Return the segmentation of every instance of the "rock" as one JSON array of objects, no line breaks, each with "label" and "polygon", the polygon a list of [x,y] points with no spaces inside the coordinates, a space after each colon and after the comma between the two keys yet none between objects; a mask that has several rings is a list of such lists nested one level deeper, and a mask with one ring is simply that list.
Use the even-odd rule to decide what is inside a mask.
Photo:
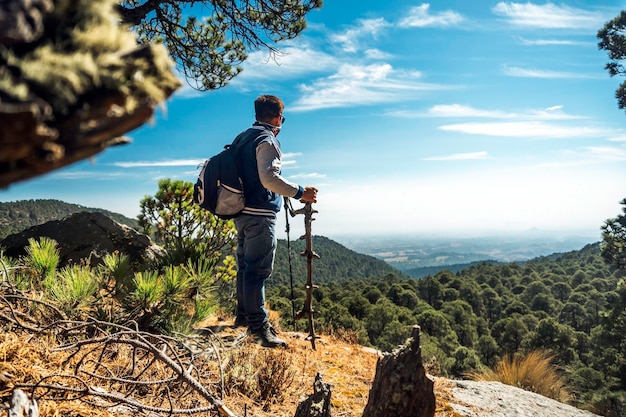
[{"label": "rock", "polygon": [[382,359],[378,361],[375,378],[362,417],[433,417],[435,412],[434,382],[427,377],[422,363],[420,341],[420,326],[414,326],[410,337],[404,345],[390,353],[385,353]]},{"label": "rock", "polygon": [[92,212],[79,212],[71,215],[61,220],[56,220],[32,227],[19,233],[10,235],[0,242],[0,247],[4,248],[4,252],[7,256],[16,258],[26,254],[25,248],[28,244],[29,238],[49,237],[58,243],[60,255],[60,266],[78,262],[82,259],[88,261],[91,266],[102,263],[102,259],[106,254],[118,251],[127,255],[134,266],[141,268],[163,256],[166,252],[163,248],[153,243],[149,237],[125,225],[119,224],[102,213]]},{"label": "rock", "polygon": [[462,417],[600,417],[590,412],[578,409],[574,407],[523,389],[493,381],[451,381],[454,385],[452,392],[453,398],[451,405],[456,414]]},{"label": "rock", "polygon": [[307,399],[299,403],[294,417],[330,417],[330,410],[331,386],[323,382],[322,376],[319,372],[316,376],[314,383],[314,394],[310,395]]},{"label": "rock", "polygon": [[19,389],[15,389],[12,394],[8,416],[11,417],[39,417],[39,411],[37,402],[35,399],[31,400],[26,393]]}]

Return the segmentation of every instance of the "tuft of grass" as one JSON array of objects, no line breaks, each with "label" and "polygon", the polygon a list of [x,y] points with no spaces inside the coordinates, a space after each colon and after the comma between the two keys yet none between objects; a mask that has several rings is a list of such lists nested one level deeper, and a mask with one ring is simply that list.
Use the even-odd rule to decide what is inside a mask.
[{"label": "tuft of grass", "polygon": [[513,355],[507,355],[492,369],[468,373],[467,376],[476,381],[496,381],[524,389],[564,403],[572,401],[572,394],[567,387],[557,366],[553,364],[554,355],[542,350],[535,350],[523,355],[517,353]]},{"label": "tuft of grass", "polygon": [[24,260],[25,265],[32,268],[40,281],[41,282],[47,279],[53,279],[60,261],[60,255],[57,242],[50,238],[46,237],[40,237],[38,241],[31,237],[28,241],[29,245],[25,249],[27,254]]},{"label": "tuft of grass", "polygon": [[256,345],[251,343],[244,343],[242,346],[231,351],[225,361],[224,374],[224,385],[227,395],[231,396],[238,392],[262,404],[263,411],[270,411],[272,405],[284,403],[285,394],[294,381],[296,373],[292,366],[291,356],[279,349],[267,349],[259,352]]},{"label": "tuft of grass", "polygon": [[291,369],[291,362],[288,356],[276,349],[264,350],[261,354],[255,357],[257,369],[257,381],[260,399],[264,400],[263,407],[263,411],[269,411],[272,404],[279,404],[283,402],[285,398],[284,394],[289,386],[293,383],[295,376],[295,371]]},{"label": "tuft of grass", "polygon": [[27,288],[29,284],[28,280],[23,273],[16,273],[16,270],[20,269],[21,267],[16,259],[9,257],[5,256],[2,250],[0,248],[0,281],[6,281],[10,282],[15,285],[18,289],[23,290]]},{"label": "tuft of grass", "polygon": [[237,392],[247,397],[254,398],[256,391],[256,382],[253,376],[255,373],[254,359],[257,353],[249,344],[245,344],[228,352],[225,359],[224,374],[224,388],[227,396],[232,396]]},{"label": "tuft of grass", "polygon": [[110,280],[112,281],[117,295],[121,297],[125,296],[134,290],[133,281],[134,274],[129,256],[125,254],[116,251],[111,254],[107,253],[102,259],[103,263],[97,266],[97,271],[103,281]]},{"label": "tuft of grass", "polygon": [[154,308],[161,300],[164,291],[158,271],[146,271],[135,273],[133,281],[134,290],[131,295],[133,301],[137,303],[140,308],[147,310]]},{"label": "tuft of grass", "polygon": [[47,279],[44,284],[51,294],[53,298],[63,305],[71,307],[87,305],[96,294],[99,288],[99,282],[95,273],[94,274],[90,267],[84,265],[74,264],[60,269],[55,279]]}]

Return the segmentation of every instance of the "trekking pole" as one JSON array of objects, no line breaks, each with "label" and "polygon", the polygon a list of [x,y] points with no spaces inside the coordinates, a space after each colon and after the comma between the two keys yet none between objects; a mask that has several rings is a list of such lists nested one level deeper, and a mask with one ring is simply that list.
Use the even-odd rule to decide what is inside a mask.
[{"label": "trekking pole", "polygon": [[294,285],[293,281],[292,260],[292,254],[290,246],[290,232],[289,215],[295,216],[291,203],[289,199],[285,197],[284,202],[286,222],[286,230],[285,228],[287,239],[287,251],[289,270],[291,293],[291,297],[292,317],[293,321],[294,331],[297,331],[297,327],[295,307]]},{"label": "trekking pole", "polygon": [[303,208],[295,211],[295,214],[305,214],[305,234],[299,239],[304,239],[306,243],[305,250],[301,255],[307,257],[307,273],[306,296],[304,306],[302,310],[298,312],[295,318],[298,320],[304,316],[308,316],[309,326],[309,337],[313,349],[316,350],[315,341],[317,337],[315,334],[313,317],[314,311],[312,305],[312,295],[313,289],[318,287],[313,285],[312,268],[312,259],[315,258],[319,259],[321,257],[313,251],[312,242],[312,237],[311,224],[314,219],[313,214],[318,212],[312,208],[312,203],[307,202]]}]

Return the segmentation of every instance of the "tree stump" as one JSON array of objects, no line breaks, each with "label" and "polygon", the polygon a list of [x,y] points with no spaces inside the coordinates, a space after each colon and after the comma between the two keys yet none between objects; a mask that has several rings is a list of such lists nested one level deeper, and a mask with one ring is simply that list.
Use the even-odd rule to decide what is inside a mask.
[{"label": "tree stump", "polygon": [[298,406],[294,417],[330,417],[330,404],[331,390],[330,385],[323,382],[322,380],[322,376],[319,372],[316,376],[314,383],[314,393],[305,400],[301,402]]},{"label": "tree stump", "polygon": [[414,326],[410,337],[404,345],[390,353],[385,353],[382,359],[379,359],[374,380],[364,412],[362,417],[434,417],[435,407],[434,382],[427,377],[422,363],[420,343],[420,326]]}]

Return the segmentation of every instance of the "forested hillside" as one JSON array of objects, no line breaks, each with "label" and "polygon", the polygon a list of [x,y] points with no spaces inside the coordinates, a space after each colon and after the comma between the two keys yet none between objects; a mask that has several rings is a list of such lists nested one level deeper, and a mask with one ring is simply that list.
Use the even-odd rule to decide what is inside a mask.
[{"label": "forested hillside", "polygon": [[436,266],[412,268],[405,271],[404,272],[411,277],[416,278],[421,278],[426,276],[435,274],[440,271],[447,270],[456,273],[460,271],[480,264],[485,262],[493,264],[494,263],[502,263],[497,261],[489,260],[485,261],[467,263],[453,264],[455,265]]},{"label": "forested hillside", "polygon": [[[466,372],[493,366],[507,353],[526,353],[533,350],[546,350],[555,355],[555,362],[561,368],[579,406],[593,406],[605,416],[626,416],[626,288],[622,274],[605,263],[601,257],[599,244],[592,244],[581,250],[534,259],[522,265],[514,263],[502,264],[482,263],[457,273],[442,271],[418,280],[402,278],[392,274],[340,282],[328,281],[315,290],[313,303],[318,328],[334,331],[344,328],[354,330],[359,336],[361,343],[388,350],[403,342],[414,324],[419,324],[423,332],[423,356],[437,371],[446,376],[462,377]],[[273,282],[267,293],[273,309],[279,310],[289,326],[291,314],[290,288]],[[298,285],[294,304],[296,311],[303,307],[305,291]],[[353,263],[351,259],[343,258],[342,262]]]},{"label": "forested hillside", "polygon": [[24,200],[12,202],[0,202],[0,240],[9,235],[15,233],[20,232],[32,226],[44,223],[53,220],[58,220],[74,213],[86,211],[103,213],[119,223],[138,229],[138,223],[136,219],[131,219],[119,214],[102,209],[96,208],[89,208],[79,205],[51,199],[38,199],[34,200]]},{"label": "forested hillside", "polygon": [[[314,251],[321,257],[312,261],[313,281],[317,284],[328,282],[340,283],[349,280],[384,276],[388,274],[395,274],[399,276],[408,277],[383,261],[371,256],[355,252],[328,238],[314,235],[312,243]],[[289,262],[286,240],[278,240],[272,281],[277,284],[286,284],[290,282]],[[306,282],[306,257],[300,255],[305,249],[305,242],[301,240],[290,241],[292,257],[292,269],[294,281],[300,285]]]}]

